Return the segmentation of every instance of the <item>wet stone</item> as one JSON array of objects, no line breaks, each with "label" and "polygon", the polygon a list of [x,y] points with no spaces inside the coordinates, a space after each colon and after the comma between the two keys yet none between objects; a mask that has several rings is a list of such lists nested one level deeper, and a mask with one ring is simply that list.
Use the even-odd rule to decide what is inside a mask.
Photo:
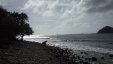
[{"label": "wet stone", "polygon": [[87,62],[83,62],[83,64],[90,64]]},{"label": "wet stone", "polygon": [[101,57],[102,60],[104,60],[104,57]]},{"label": "wet stone", "polygon": [[95,57],[90,58],[93,60],[91,61],[97,61],[97,58]]},{"label": "wet stone", "polygon": [[113,57],[113,54],[110,54],[109,57]]}]

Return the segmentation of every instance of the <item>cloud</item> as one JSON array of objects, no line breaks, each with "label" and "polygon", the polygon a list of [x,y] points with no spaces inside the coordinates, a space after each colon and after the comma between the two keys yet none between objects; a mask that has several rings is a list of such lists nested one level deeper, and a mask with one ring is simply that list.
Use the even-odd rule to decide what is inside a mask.
[{"label": "cloud", "polygon": [[27,1],[28,0],[0,0],[0,5],[9,10],[14,11],[20,11],[20,10]]},{"label": "cloud", "polygon": [[[66,33],[64,34],[69,33],[93,33],[95,32],[100,28],[107,25],[111,25],[112,27],[112,21],[113,19],[110,17],[113,17],[113,16],[110,11],[111,9],[112,11],[112,3],[111,5],[112,0],[28,0],[22,9],[26,12],[27,12],[30,17],[31,25],[32,25],[34,30],[39,34],[59,34],[57,33],[61,34]],[[100,12],[108,12],[106,13],[102,13]],[[96,14],[91,14],[91,13],[95,13]],[[38,27],[38,28],[36,27],[37,25]],[[108,7],[110,8],[107,8]]]},{"label": "cloud", "polygon": [[28,0],[28,1],[25,5],[23,9],[24,10],[30,10],[34,11],[32,12],[41,16],[45,16],[48,17],[46,16],[50,17],[48,16],[52,17],[50,16],[59,17],[70,14],[71,16],[71,13],[75,13],[76,9],[77,11],[76,7],[79,2],[79,0]]},{"label": "cloud", "polygon": [[100,12],[98,13],[104,12],[108,12],[113,10],[113,0],[83,0],[83,2],[85,2],[83,6],[85,6],[87,8],[87,12],[92,12],[90,13],[96,12]]},{"label": "cloud", "polygon": [[79,33],[92,33],[96,32],[101,28],[107,25],[112,26],[113,26],[113,0],[0,0],[0,5],[4,6],[4,7],[9,9],[7,10],[23,12],[27,13],[27,14],[29,18],[30,24],[35,32],[35,34],[65,34],[74,33],[72,34]]}]

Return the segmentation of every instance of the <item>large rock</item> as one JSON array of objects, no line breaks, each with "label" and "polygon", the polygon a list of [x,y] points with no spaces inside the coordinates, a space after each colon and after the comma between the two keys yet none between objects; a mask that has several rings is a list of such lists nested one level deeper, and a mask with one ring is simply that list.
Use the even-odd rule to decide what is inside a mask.
[{"label": "large rock", "polygon": [[109,26],[106,26],[104,27],[97,32],[99,33],[113,33],[113,28]]}]

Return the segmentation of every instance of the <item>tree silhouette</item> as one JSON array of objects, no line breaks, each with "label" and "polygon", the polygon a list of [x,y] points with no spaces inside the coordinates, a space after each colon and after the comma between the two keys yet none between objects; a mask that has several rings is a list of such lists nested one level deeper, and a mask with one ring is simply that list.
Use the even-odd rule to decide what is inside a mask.
[{"label": "tree silhouette", "polygon": [[29,35],[33,33],[33,31],[29,24],[28,17],[25,13],[11,12],[8,11],[2,7],[0,7],[0,35],[1,39],[7,39],[11,40],[18,39],[15,37],[20,36],[23,41],[23,36],[25,35]]}]

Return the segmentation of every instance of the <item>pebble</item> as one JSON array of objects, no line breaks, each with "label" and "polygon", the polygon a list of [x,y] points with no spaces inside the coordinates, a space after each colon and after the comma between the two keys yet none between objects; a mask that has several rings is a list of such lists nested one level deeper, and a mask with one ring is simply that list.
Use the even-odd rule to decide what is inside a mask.
[{"label": "pebble", "polygon": [[110,54],[109,57],[113,57],[113,54]]},{"label": "pebble", "polygon": [[101,57],[102,60],[104,60],[104,57]]},{"label": "pebble", "polygon": [[90,64],[87,62],[83,62],[83,64]]},{"label": "pebble", "polygon": [[90,58],[93,60],[91,61],[97,61],[97,58],[95,57]]}]

